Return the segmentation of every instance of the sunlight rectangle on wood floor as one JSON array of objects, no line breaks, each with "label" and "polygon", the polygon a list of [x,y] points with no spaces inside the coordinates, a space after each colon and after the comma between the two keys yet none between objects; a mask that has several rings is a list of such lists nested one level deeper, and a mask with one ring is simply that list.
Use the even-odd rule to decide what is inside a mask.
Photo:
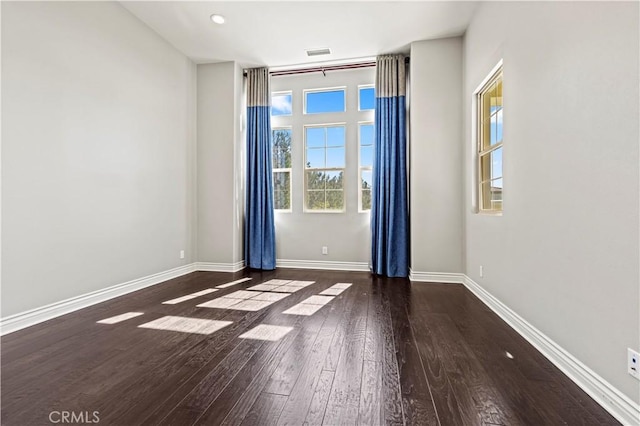
[{"label": "sunlight rectangle on wood floor", "polygon": [[97,323],[104,324],[113,324],[127,320],[138,316],[143,315],[143,313],[139,312],[130,312],[115,316],[105,319],[97,321]]},{"label": "sunlight rectangle on wood floor", "polygon": [[273,341],[278,341],[292,330],[293,330],[293,327],[280,326],[264,324],[261,324],[243,334],[238,337],[240,338],[247,339],[251,339]]},{"label": "sunlight rectangle on wood floor", "polygon": [[209,335],[231,324],[231,321],[223,321],[174,316],[166,316],[138,326],[139,328],[143,328],[188,333]]},{"label": "sunlight rectangle on wood floor", "polygon": [[252,280],[252,278],[244,278],[237,280],[224,284],[216,286],[216,288],[222,289],[230,287],[240,283]]}]

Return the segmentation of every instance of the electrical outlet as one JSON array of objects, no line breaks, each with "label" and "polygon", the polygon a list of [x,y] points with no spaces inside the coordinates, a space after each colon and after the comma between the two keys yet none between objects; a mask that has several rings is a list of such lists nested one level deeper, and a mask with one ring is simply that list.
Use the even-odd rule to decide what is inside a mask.
[{"label": "electrical outlet", "polygon": [[632,349],[628,348],[628,373],[632,376],[639,380],[640,380],[640,375],[639,371],[640,367],[640,354]]},{"label": "electrical outlet", "polygon": [[479,275],[482,279],[483,275],[483,265],[480,265],[479,270]]},{"label": "electrical outlet", "polygon": [[328,248],[327,246],[323,246],[322,249],[322,254],[324,255],[328,255]]},{"label": "electrical outlet", "polygon": [[180,254],[180,259],[184,259],[185,257],[185,251],[183,250],[181,250],[179,254]]}]

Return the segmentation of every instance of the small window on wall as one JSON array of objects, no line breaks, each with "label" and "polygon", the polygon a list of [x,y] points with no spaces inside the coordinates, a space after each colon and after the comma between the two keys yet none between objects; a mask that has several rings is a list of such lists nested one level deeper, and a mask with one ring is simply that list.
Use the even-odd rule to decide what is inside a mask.
[{"label": "small window on wall", "polygon": [[274,200],[274,210],[291,211],[291,166],[292,168],[291,151],[292,133],[291,129],[285,128],[277,128],[272,130],[272,160],[273,178]]},{"label": "small window on wall", "polygon": [[345,125],[328,125],[324,126],[305,126],[305,211],[341,212],[345,210],[344,194],[345,156]]},{"label": "small window on wall", "polygon": [[372,169],[374,158],[374,127],[373,123],[361,123],[359,126],[359,145],[360,149],[359,158],[359,179],[360,183],[359,192],[359,211],[367,211],[371,210],[372,173]]},{"label": "small window on wall", "polygon": [[501,212],[503,208],[503,111],[503,79],[502,67],[500,64],[477,93],[477,132],[478,146],[477,150],[478,166],[478,203],[480,212]]},{"label": "small window on wall", "polygon": [[304,92],[305,109],[303,113],[307,114],[346,112],[346,90],[343,88],[338,88],[336,89],[331,89],[309,90]]},{"label": "small window on wall", "polygon": [[372,86],[359,86],[359,92],[358,101],[359,111],[375,110],[375,88]]},{"label": "small window on wall", "polygon": [[271,116],[290,116],[292,113],[292,92],[278,92],[272,94],[271,105]]}]

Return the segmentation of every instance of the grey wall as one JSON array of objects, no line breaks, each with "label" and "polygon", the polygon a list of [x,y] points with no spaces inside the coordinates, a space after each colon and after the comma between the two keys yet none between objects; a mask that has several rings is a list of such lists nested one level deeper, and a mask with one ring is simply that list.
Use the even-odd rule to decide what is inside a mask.
[{"label": "grey wall", "polygon": [[242,175],[242,140],[241,119],[242,69],[233,62],[197,65],[197,194],[198,230],[197,243],[198,249],[197,260],[201,262],[224,263],[234,263],[243,260],[242,251],[242,208],[243,204]]},{"label": "grey wall", "polygon": [[[626,373],[626,347],[639,349],[639,203],[638,118],[639,32],[637,3],[548,2],[524,3],[499,2],[481,4],[465,37],[465,176],[466,274],[634,401],[639,401],[639,383]],[[475,214],[473,202],[473,151],[470,107],[474,90],[500,58],[504,58],[504,214],[498,217]],[[479,266],[484,265],[484,278],[479,277]]]},{"label": "grey wall", "polygon": [[[183,265],[193,260],[193,227],[189,224],[193,215],[193,151],[195,143],[194,111],[195,97],[195,66],[183,55],[116,3],[2,2],[2,317]],[[187,258],[179,259],[179,250],[186,250]]]},{"label": "grey wall", "polygon": [[412,43],[410,67],[411,90],[410,105],[410,206],[411,228],[411,272],[449,272],[460,273],[462,269],[463,224],[462,190],[463,186],[462,135],[461,117],[462,113],[462,38],[448,38]]}]

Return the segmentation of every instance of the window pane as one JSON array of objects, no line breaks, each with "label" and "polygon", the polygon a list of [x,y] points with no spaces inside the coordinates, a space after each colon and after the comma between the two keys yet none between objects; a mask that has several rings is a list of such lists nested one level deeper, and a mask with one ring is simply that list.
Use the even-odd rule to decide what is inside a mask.
[{"label": "window pane", "polygon": [[327,190],[326,195],[326,201],[325,210],[342,210],[344,207],[344,192],[341,190]]},{"label": "window pane", "polygon": [[503,120],[502,119],[503,114],[503,110],[501,107],[496,114],[496,139],[497,143],[502,142],[503,138],[502,133],[502,124]]},{"label": "window pane", "polygon": [[306,168],[325,168],[325,149],[321,148],[315,148],[313,149],[307,149],[306,160]]},{"label": "window pane", "polygon": [[361,148],[360,161],[360,165],[364,167],[371,167],[373,164],[373,147],[371,146],[365,146]]},{"label": "window pane", "polygon": [[291,168],[291,129],[276,129],[272,131],[272,166],[274,169],[281,168]]},{"label": "window pane", "polygon": [[310,210],[325,210],[325,191],[307,191],[306,204],[306,208]]},{"label": "window pane", "polygon": [[306,110],[307,114],[316,113],[343,112],[345,111],[345,90],[343,89],[338,90],[315,92],[305,92]]},{"label": "window pane", "polygon": [[490,118],[489,137],[490,141],[490,145],[492,146],[497,143],[497,131],[496,114],[492,114]]},{"label": "window pane", "polygon": [[502,179],[496,179],[496,180],[484,182],[481,185],[482,208],[492,210],[502,210]]},{"label": "window pane", "polygon": [[374,141],[374,124],[360,124],[360,145],[373,145]]},{"label": "window pane", "polygon": [[345,146],[345,126],[339,126],[337,127],[327,127],[327,147],[338,147]]},{"label": "window pane", "polygon": [[501,147],[491,152],[491,179],[502,177],[502,147]]},{"label": "window pane", "polygon": [[371,210],[371,190],[362,190],[362,204],[361,209],[364,210]]},{"label": "window pane", "polygon": [[272,97],[271,115],[276,116],[291,115],[292,111],[292,97],[291,93],[281,93],[279,94],[273,94]]},{"label": "window pane", "polygon": [[291,208],[290,203],[290,172],[286,171],[287,172],[274,172],[273,176],[274,192],[274,208],[277,209],[289,210]]},{"label": "window pane", "polygon": [[324,191],[326,187],[326,177],[324,172],[320,171],[306,171],[306,180],[307,190],[320,190]]},{"label": "window pane", "polygon": [[325,146],[325,127],[308,127],[305,129],[306,135],[306,146],[310,148],[323,147]]},{"label": "window pane", "polygon": [[489,153],[482,156],[480,165],[481,169],[481,181],[502,177],[502,147],[500,147],[495,150]]},{"label": "window pane", "polygon": [[361,175],[361,187],[363,190],[372,188],[372,171],[370,170],[362,170]]},{"label": "window pane", "polygon": [[373,110],[375,107],[375,89],[372,87],[368,88],[359,88],[359,106],[360,110]]},{"label": "window pane", "polygon": [[326,158],[326,168],[341,168],[345,167],[345,148],[327,148],[326,153],[327,153]]},{"label": "window pane", "polygon": [[343,189],[343,172],[331,171],[327,171],[329,172],[325,172],[326,184],[326,189]]}]

